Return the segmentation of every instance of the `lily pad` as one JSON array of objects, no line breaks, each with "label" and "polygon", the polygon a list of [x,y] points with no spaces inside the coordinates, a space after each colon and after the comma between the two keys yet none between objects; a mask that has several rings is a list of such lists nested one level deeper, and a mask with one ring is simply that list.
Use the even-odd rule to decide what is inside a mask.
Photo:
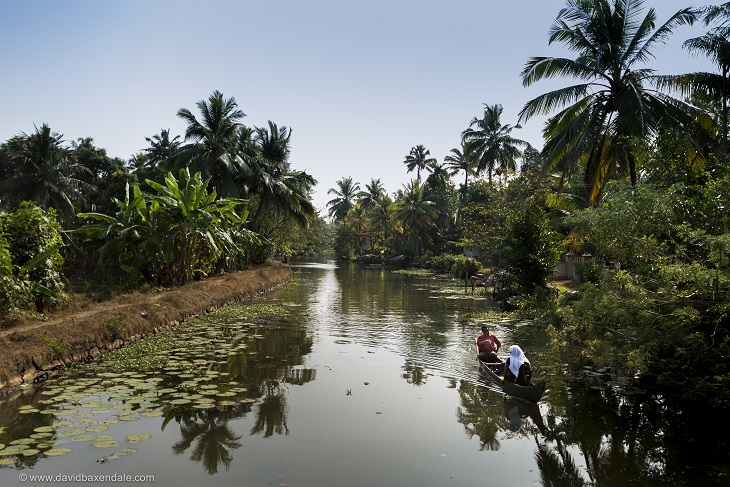
[{"label": "lily pad", "polygon": [[107,441],[98,441],[92,444],[95,448],[113,448],[119,446],[119,443],[115,440],[111,440]]},{"label": "lily pad", "polygon": [[71,448],[52,448],[54,449],[46,450],[43,455],[50,456],[60,456],[65,455],[73,451]]},{"label": "lily pad", "polygon": [[127,441],[131,444],[150,439],[153,436],[150,434],[141,434],[137,435],[130,435],[126,437]]},{"label": "lily pad", "polygon": [[66,437],[73,436],[85,433],[85,430],[74,428],[76,429],[72,429],[66,430],[64,431],[59,434],[60,437]]},{"label": "lily pad", "polygon": [[163,412],[161,411],[145,411],[140,414],[140,416],[147,417],[158,417],[163,415]]},{"label": "lily pad", "polygon": [[14,446],[9,446],[1,450],[0,451],[0,456],[4,456],[21,455],[24,450],[29,449],[28,445],[12,445]]},{"label": "lily pad", "polygon": [[10,445],[28,445],[36,443],[36,440],[32,438],[20,438],[22,439],[17,439],[10,442]]},{"label": "lily pad", "polygon": [[96,436],[91,434],[81,434],[83,435],[74,436],[72,440],[76,442],[85,442],[98,440]]},{"label": "lily pad", "polygon": [[52,437],[54,433],[46,432],[42,432],[40,433],[34,433],[30,435],[30,439],[31,438],[38,440]]}]

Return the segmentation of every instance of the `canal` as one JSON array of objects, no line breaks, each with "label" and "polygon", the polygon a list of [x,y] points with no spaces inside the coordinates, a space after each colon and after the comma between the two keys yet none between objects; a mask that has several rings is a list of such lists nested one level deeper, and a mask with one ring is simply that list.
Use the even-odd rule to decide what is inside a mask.
[{"label": "canal", "polygon": [[66,373],[0,404],[0,486],[71,479],[65,485],[119,485],[118,478],[158,485],[257,486],[528,485],[728,485],[730,468],[723,432],[698,413],[676,410],[669,399],[648,397],[604,373],[580,365],[575,358],[550,352],[543,327],[491,312],[488,322],[505,347],[518,342],[532,362],[535,377],[548,381],[546,397],[537,405],[506,397],[477,366],[472,343],[492,302],[478,290],[472,294],[456,281],[330,262],[292,263],[293,282],[216,316],[207,317],[137,347],[135,354],[117,353]]}]

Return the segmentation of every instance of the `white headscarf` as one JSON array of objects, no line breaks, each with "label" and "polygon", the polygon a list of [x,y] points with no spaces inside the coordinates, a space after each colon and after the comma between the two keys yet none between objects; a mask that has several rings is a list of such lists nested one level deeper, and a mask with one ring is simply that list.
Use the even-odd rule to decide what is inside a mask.
[{"label": "white headscarf", "polygon": [[523,363],[529,363],[529,361],[524,354],[521,348],[517,345],[513,345],[509,347],[510,355],[510,363],[509,368],[516,378],[519,376],[519,369]]}]

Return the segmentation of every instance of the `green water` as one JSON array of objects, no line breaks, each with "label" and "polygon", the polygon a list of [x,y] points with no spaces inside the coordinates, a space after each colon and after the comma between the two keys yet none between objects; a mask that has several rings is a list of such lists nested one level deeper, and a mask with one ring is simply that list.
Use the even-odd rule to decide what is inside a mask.
[{"label": "green water", "polygon": [[723,427],[710,426],[710,420],[724,424],[721,418],[708,418],[696,411],[677,410],[668,398],[648,398],[575,363],[573,357],[561,357],[547,351],[543,332],[533,323],[495,319],[490,324],[505,345],[519,343],[532,361],[535,376],[548,382],[547,396],[538,406],[506,397],[477,368],[472,345],[479,326],[470,316],[491,306],[489,298],[466,291],[457,283],[329,262],[292,264],[293,283],[244,304],[256,306],[234,308],[133,349],[74,370],[0,404],[0,486],[16,486],[71,478],[65,485],[120,485],[117,479],[128,477],[128,484],[235,486],[556,485],[728,485],[729,464]]}]

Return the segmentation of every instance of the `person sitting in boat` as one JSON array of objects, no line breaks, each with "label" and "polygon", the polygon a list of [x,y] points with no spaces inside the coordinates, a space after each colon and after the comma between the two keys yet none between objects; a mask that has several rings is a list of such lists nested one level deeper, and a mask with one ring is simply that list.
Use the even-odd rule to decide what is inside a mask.
[{"label": "person sitting in boat", "polygon": [[478,350],[479,359],[484,362],[491,363],[501,362],[500,361],[497,356],[497,352],[501,346],[501,343],[497,337],[489,332],[489,327],[485,325],[481,327],[482,332],[476,339]]},{"label": "person sitting in boat", "polygon": [[505,362],[503,375],[505,381],[512,382],[524,386],[531,385],[531,380],[532,372],[530,363],[521,348],[517,345],[513,345],[509,347],[510,356]]}]

